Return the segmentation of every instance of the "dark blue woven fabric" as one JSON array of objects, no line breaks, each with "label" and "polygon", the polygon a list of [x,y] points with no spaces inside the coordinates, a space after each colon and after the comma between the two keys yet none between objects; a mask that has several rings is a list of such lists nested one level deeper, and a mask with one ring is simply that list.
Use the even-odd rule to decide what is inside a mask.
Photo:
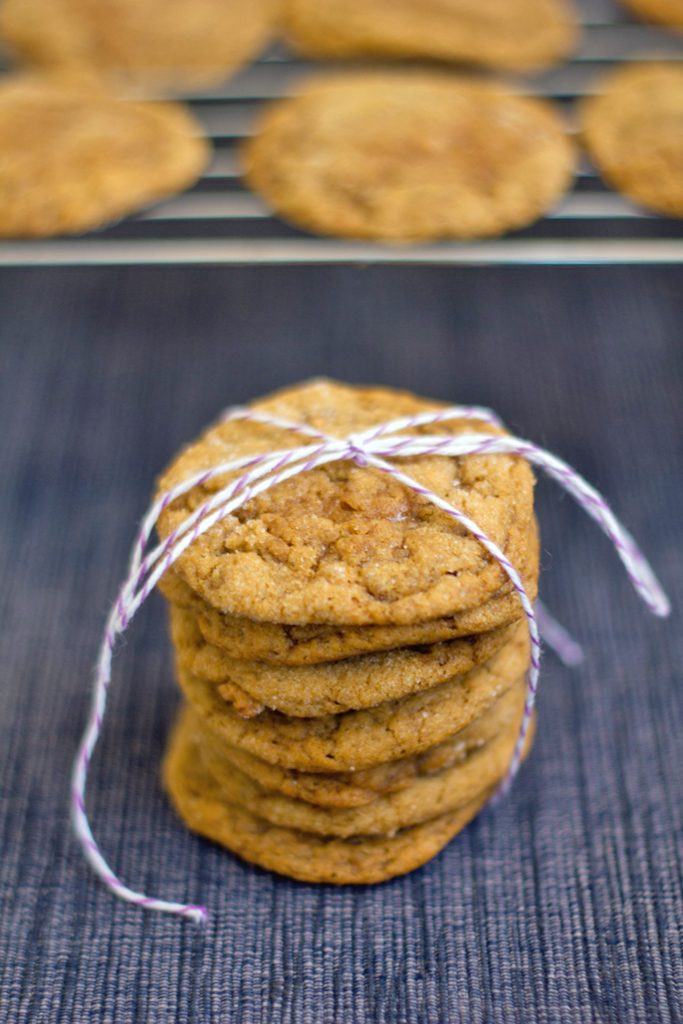
[{"label": "dark blue woven fabric", "polygon": [[[1,801],[0,1020],[18,1024],[66,1024],[188,1021],[194,1024],[495,1024],[681,1022],[683,779],[681,748],[683,424],[682,273],[675,270],[282,269],[5,271],[0,277],[1,341],[0,759]],[[140,912],[113,900],[88,871],[66,825],[66,795],[70,762],[86,712],[91,668],[104,618],[156,472],[220,407],[320,371],[354,381],[381,381],[445,398],[493,404],[515,429],[556,450],[601,487],[651,556],[676,604],[671,621],[653,621],[639,604],[607,543],[569,501],[545,484],[538,487],[544,546],[542,589],[547,602],[588,647],[588,662],[576,673],[545,657],[536,748],[506,803],[486,813],[430,865],[404,879],[361,890],[298,885],[252,868],[180,828],[160,789],[157,769],[176,703],[160,598],[143,611],[117,655],[110,711],[88,793],[96,836],[122,878],[156,895],[208,903],[212,914],[204,931],[175,919]]]}]

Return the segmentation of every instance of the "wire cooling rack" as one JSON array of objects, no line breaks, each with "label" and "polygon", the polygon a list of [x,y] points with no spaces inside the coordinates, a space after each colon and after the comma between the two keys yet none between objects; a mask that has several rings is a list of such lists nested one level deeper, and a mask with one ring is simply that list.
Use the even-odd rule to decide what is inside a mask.
[{"label": "wire cooling rack", "polygon": [[[555,211],[531,227],[498,240],[479,242],[448,242],[402,247],[319,238],[303,233],[280,221],[240,181],[237,151],[264,102],[295,92],[297,80],[316,68],[279,47],[221,88],[189,99],[190,106],[215,146],[215,157],[203,177],[191,191],[101,231],[63,240],[0,243],[0,266],[219,264],[416,263],[475,265],[496,264],[630,264],[683,263],[683,222],[659,217],[633,205],[606,187],[586,160],[582,164],[573,190]],[[601,74],[616,63],[644,56],[683,63],[683,38],[633,22],[609,0],[583,0],[588,10],[581,47],[570,63],[524,82],[523,91],[552,99],[569,109],[577,98],[590,93]]]}]

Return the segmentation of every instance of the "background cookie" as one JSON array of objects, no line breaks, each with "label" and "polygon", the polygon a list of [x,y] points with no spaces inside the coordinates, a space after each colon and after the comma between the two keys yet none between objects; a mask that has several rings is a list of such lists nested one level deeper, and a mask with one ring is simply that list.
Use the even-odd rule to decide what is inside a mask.
[{"label": "background cookie", "polygon": [[284,28],[291,42],[302,52],[315,57],[346,57],[364,54],[403,57],[426,57],[514,69],[527,69],[549,64],[566,56],[576,42],[577,26],[573,10],[562,0],[399,0],[296,0],[286,0],[284,8]]},{"label": "background cookie", "polygon": [[643,19],[659,23],[683,31],[683,0],[621,0],[628,8]]},{"label": "background cookie", "polygon": [[242,148],[246,180],[283,218],[311,231],[335,236],[403,242],[443,238],[480,238],[499,235],[533,222],[557,202],[573,180],[574,152],[559,114],[546,102],[517,96],[503,87],[463,77],[410,70],[333,76],[304,85],[297,96],[273,104],[257,124],[255,134]]},{"label": "background cookie", "polygon": [[583,101],[580,110],[580,120],[583,138],[591,157],[606,180],[633,200],[668,216],[683,217],[683,68],[670,64],[645,64],[622,68],[598,83],[599,93]]},{"label": "background cookie", "polygon": [[97,89],[92,82],[52,75],[15,75],[0,80],[0,237],[43,237],[89,230],[131,213],[194,183],[209,158],[209,148],[192,118],[180,105],[147,103],[117,99]]},{"label": "background cookie", "polygon": [[[469,534],[450,517],[384,473],[346,461],[331,463],[288,480],[251,501],[200,536],[174,564],[174,569],[200,597],[218,610],[267,622],[328,625],[411,624],[478,607],[509,582],[500,567]],[[515,560],[515,542],[526,540],[533,516],[533,475],[527,463],[512,455],[402,458],[402,469],[468,514]],[[345,436],[401,416],[444,407],[436,403],[386,388],[358,388],[320,379],[285,390],[252,404],[254,409],[292,421],[306,423],[334,436]],[[159,482],[160,494],[202,469],[242,456],[292,447],[292,432],[247,421],[224,421],[214,426],[176,458]],[[228,479],[222,476],[192,490],[167,506],[158,519],[158,534],[164,539]],[[441,435],[483,430],[483,425],[460,421],[439,425]]]},{"label": "background cookie", "polygon": [[5,0],[0,7],[0,30],[16,53],[25,60],[45,66],[85,66],[122,84],[159,89],[180,90],[218,82],[261,49],[270,35],[277,0]]}]

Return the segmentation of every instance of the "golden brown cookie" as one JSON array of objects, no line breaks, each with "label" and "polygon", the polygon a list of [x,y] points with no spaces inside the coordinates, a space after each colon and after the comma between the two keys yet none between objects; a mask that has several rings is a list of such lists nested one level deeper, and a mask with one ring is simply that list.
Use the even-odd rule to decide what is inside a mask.
[{"label": "golden brown cookie", "polygon": [[683,0],[623,0],[624,4],[634,13],[646,21],[652,21],[677,30],[683,30]]},{"label": "golden brown cookie", "polygon": [[471,754],[479,750],[512,722],[518,714],[519,703],[526,691],[526,680],[521,680],[495,701],[493,705],[468,725],[441,743],[417,754],[356,771],[333,773],[309,773],[268,763],[240,748],[227,745],[224,739],[202,725],[198,717],[194,715],[198,747],[229,765],[235,766],[263,788],[321,807],[351,808],[367,805],[382,795],[399,791],[416,779],[447,769],[462,762]]},{"label": "golden brown cookie", "polygon": [[[195,541],[174,564],[174,571],[207,603],[222,612],[271,623],[345,625],[411,625],[478,607],[510,584],[500,566],[462,526],[428,501],[377,469],[339,460],[278,484],[220,521]],[[510,455],[470,455],[459,458],[438,456],[400,459],[402,470],[468,514],[513,560],[517,555],[515,544],[527,542],[533,513],[533,475],[526,461]],[[341,437],[402,416],[443,408],[437,403],[385,388],[357,388],[323,380],[301,384],[254,403],[252,408]],[[228,460],[297,446],[299,439],[281,428],[235,420],[219,422],[179,455],[159,481],[160,494],[196,473]],[[224,476],[197,487],[170,504],[160,516],[157,529],[164,539],[227,481]],[[439,425],[440,435],[484,430],[483,424],[459,421]],[[434,428],[417,428],[414,433],[434,433]]]},{"label": "golden brown cookie", "polygon": [[592,159],[607,182],[636,202],[670,217],[683,217],[683,68],[669,64],[645,64],[621,68],[597,84],[600,92],[581,103],[580,122],[584,141]]},{"label": "golden brown cookie", "polygon": [[[520,619],[521,607],[517,595],[501,592],[478,608],[449,617],[406,626],[337,627],[321,625],[307,626],[289,626],[255,621],[223,614],[213,609],[193,592],[172,569],[159,581],[159,588],[171,603],[191,612],[208,643],[221,649],[236,659],[264,662],[283,666],[316,665],[370,653],[394,650],[403,647],[445,642],[502,628]],[[536,599],[540,553],[540,546],[536,523],[533,519],[523,559],[517,554],[511,557],[522,576],[531,600]]]},{"label": "golden brown cookie", "polygon": [[379,882],[415,869],[431,858],[473,818],[490,794],[486,793],[465,807],[422,824],[397,832],[395,836],[345,839],[323,838],[293,829],[274,826],[237,805],[227,803],[222,797],[220,787],[201,764],[185,719],[181,718],[172,738],[164,766],[165,784],[176,811],[190,829],[228,848],[246,860],[268,869],[303,881],[339,884],[366,884]]},{"label": "golden brown cookie", "polygon": [[254,718],[244,719],[223,700],[212,685],[179,668],[178,675],[181,688],[203,722],[229,745],[240,747],[262,759],[284,767],[316,772],[337,772],[364,768],[417,753],[442,742],[469,724],[522,676],[528,664],[529,646],[526,624],[521,624],[514,638],[487,663],[428,690],[367,709],[319,718],[289,718],[277,712],[266,710]]},{"label": "golden brown cookie", "polygon": [[346,838],[357,836],[384,836],[457,809],[477,798],[481,793],[500,783],[512,756],[518,732],[519,720],[514,726],[495,738],[484,748],[470,756],[463,762],[437,773],[419,778],[399,791],[379,797],[369,805],[349,809],[323,808],[264,789],[236,768],[217,758],[198,747],[201,759],[209,774],[215,779],[226,802],[247,808],[252,814],[273,824],[319,835]]},{"label": "golden brown cookie", "polygon": [[302,228],[325,235],[402,242],[444,238],[470,239],[501,235],[534,222],[556,204],[569,187],[574,175],[575,153],[559,113],[547,102],[517,95],[504,86],[444,73],[405,70],[336,75],[304,84],[297,96],[276,102],[263,115],[242,151],[246,180],[280,216]]},{"label": "golden brown cookie", "polygon": [[525,680],[521,680],[495,701],[494,705],[454,735],[418,754],[355,771],[326,773],[306,772],[271,764],[236,746],[231,746],[209,729],[199,724],[199,744],[213,756],[237,767],[265,789],[320,807],[361,807],[388,793],[396,793],[415,779],[459,764],[490,740],[514,718],[519,693],[525,691]]},{"label": "golden brown cookie", "polygon": [[501,695],[469,724],[438,744],[412,755],[359,770],[331,773],[307,772],[269,763],[241,748],[228,745],[223,737],[208,728],[195,716],[200,745],[213,755],[238,768],[262,787],[322,807],[358,807],[369,803],[381,795],[400,790],[417,778],[450,768],[481,748],[509,725],[516,718],[521,695],[526,692],[526,679],[521,679]]},{"label": "golden brown cookie", "polygon": [[[207,642],[224,650],[233,657],[245,660],[257,660],[280,665],[315,665],[373,652],[392,650],[398,647],[446,642],[465,636],[487,632],[518,621],[522,613],[518,597],[513,593],[501,593],[477,608],[445,618],[404,626],[335,627],[322,625],[306,626],[285,626],[221,614],[203,601],[171,570],[160,581],[159,588],[172,603],[191,610]],[[532,528],[533,539],[524,561],[511,557],[520,571],[531,600],[536,599],[540,550],[537,531]]]},{"label": "golden brown cookie", "polygon": [[368,707],[432,687],[489,659],[511,638],[515,627],[511,626],[481,634],[443,643],[404,648],[316,665],[292,666],[232,659],[223,649],[206,642],[192,611],[171,605],[171,636],[180,664],[189,672],[213,684],[224,699],[232,703],[240,714],[250,718],[267,707],[289,716],[316,717]]},{"label": "golden brown cookie", "polygon": [[278,0],[4,0],[0,6],[0,31],[15,52],[26,61],[46,67],[86,67],[110,79],[117,85],[156,90],[180,91],[218,83],[257,53],[271,35]]},{"label": "golden brown cookie", "polygon": [[209,148],[188,112],[180,105],[137,102],[118,99],[98,89],[92,81],[49,75],[11,75],[0,81],[0,237],[43,237],[87,231],[123,217],[187,187],[198,178],[209,157]]},{"label": "golden brown cookie", "polygon": [[575,45],[578,29],[574,9],[564,0],[343,0],[286,0],[284,8],[284,27],[289,39],[297,50],[314,57],[343,58],[361,55],[377,55],[387,57],[416,57],[485,65],[516,70],[526,70],[546,66],[566,57]]}]

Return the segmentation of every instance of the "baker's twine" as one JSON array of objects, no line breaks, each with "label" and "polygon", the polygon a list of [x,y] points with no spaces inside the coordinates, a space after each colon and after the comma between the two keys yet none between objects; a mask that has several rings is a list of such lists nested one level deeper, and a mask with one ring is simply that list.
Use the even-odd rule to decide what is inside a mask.
[{"label": "baker's twine", "polygon": [[[611,540],[631,582],[651,612],[662,617],[670,612],[669,600],[631,535],[617,520],[603,497],[568,464],[530,441],[509,435],[475,432],[454,435],[417,435],[404,432],[453,420],[473,420],[498,428],[502,423],[492,411],[478,406],[453,406],[444,410],[400,418],[343,438],[332,437],[308,426],[240,407],[226,410],[224,421],[243,420],[275,427],[311,440],[311,444],[228,461],[191,476],[162,495],[147,511],[133,547],[127,574],[108,616],[96,664],[90,715],[74,762],[70,798],[72,822],[79,842],[93,870],[113,894],[140,907],[181,916],[202,924],[208,915],[206,907],[150,897],[126,886],[110,868],[93,837],[85,806],[87,776],[93,752],[102,729],[111,675],[112,656],[117,637],[123,634],[162,576],[201,535],[253,498],[288,479],[335,461],[349,461],[384,473],[433,504],[468,530],[506,573],[519,599],[529,628],[531,651],[523,716],[510,765],[492,800],[505,796],[518,772],[537,694],[541,648],[539,631],[568,665],[581,660],[581,648],[540,604],[535,610],[520,576],[503,551],[469,516],[401,470],[391,459],[436,455],[452,457],[471,455],[502,454],[520,456],[542,469],[575,499]],[[151,534],[161,514],[173,500],[217,476],[239,474],[209,498],[161,542],[150,548]]]}]

